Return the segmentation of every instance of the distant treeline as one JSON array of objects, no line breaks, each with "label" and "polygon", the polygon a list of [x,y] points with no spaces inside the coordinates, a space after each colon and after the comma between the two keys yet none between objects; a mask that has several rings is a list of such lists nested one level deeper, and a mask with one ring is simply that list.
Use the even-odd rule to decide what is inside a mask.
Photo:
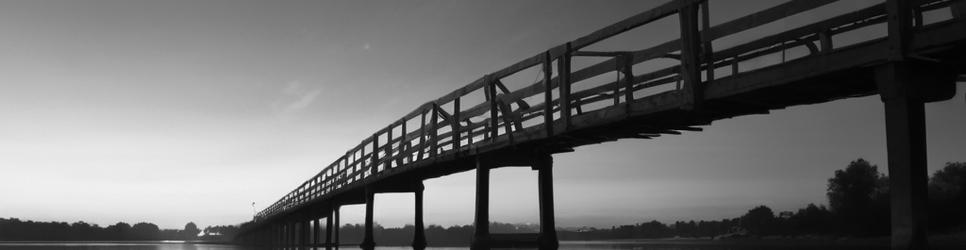
[{"label": "distant treeline", "polygon": [[[878,167],[865,160],[859,159],[852,162],[843,170],[836,170],[833,177],[828,180],[827,195],[829,206],[811,204],[795,212],[788,211],[775,214],[768,206],[757,206],[738,218],[709,221],[680,221],[670,224],[655,221],[604,228],[558,229],[558,239],[563,240],[596,240],[646,238],[691,237],[717,237],[793,236],[808,235],[851,236],[865,237],[889,234],[890,229],[888,177],[879,172]],[[155,224],[139,223],[132,226],[122,223],[102,228],[82,222],[73,223],[20,221],[16,219],[0,219],[0,240],[132,240],[193,239],[199,232],[194,223],[189,223],[184,230],[159,230]],[[932,175],[928,183],[929,230],[940,232],[966,230],[966,162],[946,163],[945,167]],[[425,230],[427,241],[431,246],[465,246],[470,243],[474,230],[472,225],[445,227],[430,225]],[[378,245],[410,245],[415,229],[410,225],[399,228],[386,228],[374,225],[374,238]],[[231,241],[238,230],[239,226],[215,226],[204,228],[202,240]],[[490,231],[494,233],[534,233],[539,231],[538,225],[490,223]],[[364,226],[357,224],[345,224],[340,229],[341,243],[356,243],[362,241]]]},{"label": "distant treeline", "polygon": [[103,228],[95,224],[86,223],[82,221],[69,224],[65,222],[47,222],[23,221],[15,218],[5,219],[0,217],[0,241],[99,241],[132,240],[195,240],[200,231],[194,223],[187,223],[184,229],[161,229],[155,224],[142,222],[132,225],[121,222]]},{"label": "distant treeline", "polygon": [[[863,159],[857,159],[849,164],[844,170],[837,170],[832,178],[828,180],[827,195],[829,207],[811,204],[795,212],[786,211],[776,215],[768,206],[759,206],[750,210],[741,217],[714,221],[679,221],[672,224],[665,224],[655,221],[631,225],[626,225],[603,229],[590,228],[574,231],[558,231],[558,237],[563,240],[587,240],[682,237],[725,237],[817,235],[862,237],[888,235],[890,231],[890,205],[888,177],[879,172],[878,167]],[[934,173],[928,183],[928,224],[932,232],[941,232],[966,230],[966,162],[946,163],[944,168]]]},{"label": "distant treeline", "polygon": [[[878,171],[878,167],[863,159],[854,160],[843,170],[835,171],[833,177],[828,180],[827,191],[828,206],[811,204],[794,212],[788,211],[777,213],[767,206],[757,206],[738,218],[709,221],[679,221],[669,224],[654,221],[604,228],[558,229],[558,239],[563,240],[602,240],[683,237],[726,238],[769,236],[849,236],[860,237],[889,235],[890,226],[888,177]],[[929,223],[931,231],[938,232],[966,230],[966,162],[946,163],[944,168],[934,173],[928,181]],[[473,226],[454,226],[446,228],[433,225],[426,228],[427,241],[432,246],[465,246],[471,241],[474,230]],[[374,229],[374,238],[379,245],[407,245],[411,243],[413,227],[385,228],[377,225]],[[491,233],[538,233],[538,225],[519,225],[499,223],[490,223]],[[363,225],[344,225],[340,232],[343,243],[361,242]]]}]

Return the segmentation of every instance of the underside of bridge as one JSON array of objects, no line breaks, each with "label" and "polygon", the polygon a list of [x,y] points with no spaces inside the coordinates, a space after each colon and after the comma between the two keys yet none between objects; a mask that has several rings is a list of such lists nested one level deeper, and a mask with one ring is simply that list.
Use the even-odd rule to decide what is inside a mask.
[{"label": "underside of bridge", "polygon": [[[415,193],[413,248],[427,247],[423,224],[422,181],[468,170],[476,170],[475,232],[471,248],[530,247],[555,250],[558,246],[554,221],[552,154],[572,152],[576,147],[628,138],[647,139],[683,131],[697,131],[716,120],[754,114],[768,114],[771,110],[861,96],[880,95],[884,107],[891,195],[892,249],[926,249],[926,152],[924,103],[950,99],[955,93],[956,82],[966,72],[966,0],[930,1],[894,0],[723,50],[710,49],[712,40],[833,2],[824,0],[796,0],[709,28],[705,0],[677,0],[630,18],[489,75],[425,106],[370,138],[245,225],[237,241],[247,244],[279,248],[337,246],[339,242],[339,209],[344,205],[365,204],[365,237],[360,246],[369,250],[379,241],[373,237],[373,198],[376,193],[409,192]],[[504,235],[489,233],[489,169],[512,166],[529,167],[538,172],[540,233]],[[681,39],[643,50],[616,52],[580,52],[581,47],[670,15],[677,15],[681,26]],[[740,72],[737,62],[797,46],[809,48],[810,55],[757,69]],[[887,26],[887,36],[845,46],[833,46],[830,36],[873,23]],[[545,80],[511,93],[499,84],[500,78],[528,67],[542,67]],[[571,93],[570,84],[615,69],[625,76],[622,80]],[[631,65],[659,57],[674,57],[681,61],[681,65],[644,74],[633,74]],[[571,70],[570,58],[580,56],[605,56],[613,59],[578,70]],[[951,19],[924,26],[921,16],[926,10],[947,9],[952,15]],[[476,90],[485,92],[487,101],[468,109],[460,107],[460,97]],[[646,96],[635,96],[638,90],[664,84],[677,84],[681,88]],[[614,100],[612,106],[595,110],[581,110],[585,103]],[[544,96],[543,104],[529,105],[522,101],[526,96]],[[731,69],[732,74],[724,77],[713,76],[716,68]],[[407,129],[408,120],[422,118],[418,129]],[[542,123],[527,127],[521,121],[542,117]],[[448,113],[443,107],[445,103],[453,107]],[[551,72],[554,68],[561,73],[554,77]],[[486,118],[474,123],[473,117]]]}]

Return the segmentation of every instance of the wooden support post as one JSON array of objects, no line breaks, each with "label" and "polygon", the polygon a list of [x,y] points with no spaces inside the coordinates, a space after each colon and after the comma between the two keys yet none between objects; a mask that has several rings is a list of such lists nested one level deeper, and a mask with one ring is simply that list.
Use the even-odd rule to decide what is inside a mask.
[{"label": "wooden support post", "polygon": [[423,217],[423,193],[424,187],[421,181],[417,185],[416,191],[414,193],[414,198],[415,202],[414,207],[414,238],[411,246],[415,249],[424,249],[427,245],[425,234],[424,222]]},{"label": "wooden support post", "polygon": [[910,0],[886,0],[886,8],[888,15],[888,40],[890,51],[890,61],[899,61],[904,60],[908,51],[908,45],[910,38],[912,21],[911,5]]},{"label": "wooden support post", "polygon": [[313,217],[312,224],[312,244],[313,246],[317,246],[321,243],[320,240],[321,233],[319,219],[321,219],[317,216]]},{"label": "wooden support post", "polygon": [[475,214],[474,221],[475,231],[471,246],[472,249],[488,249],[490,236],[489,229],[489,168],[481,162],[478,156],[474,161],[476,165],[476,195]]},{"label": "wooden support post", "polygon": [[543,61],[542,65],[544,89],[544,124],[546,135],[548,138],[554,135],[553,110],[552,85],[552,59],[549,52],[545,52]]},{"label": "wooden support post", "polygon": [[336,205],[333,209],[333,213],[332,218],[334,226],[331,233],[333,239],[332,244],[336,246],[340,244],[340,230],[341,226],[340,221],[340,210],[341,206],[340,205]]},{"label": "wooden support post", "polygon": [[310,245],[310,238],[311,234],[310,229],[310,222],[304,218],[303,218],[301,222],[300,223],[301,228],[300,235],[301,240],[300,241],[300,246],[304,248]]},{"label": "wooden support post", "polygon": [[332,240],[333,230],[333,216],[331,213],[326,217],[325,236],[325,246],[331,246],[333,242]]},{"label": "wooden support post", "polygon": [[294,228],[292,223],[290,222],[286,222],[285,234],[285,245],[287,248],[291,248],[295,245],[293,243],[294,241],[293,232]]},{"label": "wooden support post", "polygon": [[365,187],[365,217],[364,236],[363,240],[360,244],[360,248],[365,249],[373,249],[375,246],[373,235],[373,228],[374,224],[373,219],[374,197],[374,190],[370,187]]},{"label": "wooden support post", "polygon": [[928,249],[926,236],[927,230],[927,170],[924,102],[914,87],[930,83],[916,82],[921,79],[913,75],[910,68],[903,63],[894,63],[877,69],[876,79],[885,109],[889,176],[891,203],[892,250]]},{"label": "wooden support post", "polygon": [[538,156],[537,160],[534,164],[537,169],[538,173],[539,213],[540,227],[539,243],[540,249],[557,249],[559,245],[555,228],[555,222],[553,196],[553,179],[552,174],[553,160],[551,155],[546,155]]},{"label": "wooden support post", "polygon": [[571,85],[570,73],[571,75],[571,43],[566,43],[566,49],[562,56],[558,58],[558,83],[560,112],[561,119],[563,122],[563,127],[561,132],[568,131],[571,123],[571,101],[570,99],[571,93],[570,89]]},{"label": "wooden support post", "polygon": [[288,236],[287,242],[287,246],[294,247],[298,246],[297,245],[297,232],[296,225],[294,221],[289,221],[287,224],[287,238]]},{"label": "wooden support post", "polygon": [[293,248],[297,249],[301,248],[302,245],[303,247],[304,241],[303,243],[304,237],[302,227],[302,222],[298,219],[297,219],[292,222],[293,224]]},{"label": "wooden support post", "polygon": [[289,247],[289,239],[288,235],[289,235],[288,223],[286,222],[282,222],[279,226],[279,244],[277,244],[281,247]]},{"label": "wooden support post", "polygon": [[684,97],[683,108],[691,110],[700,109],[701,103],[703,99],[703,89],[701,85],[700,68],[700,59],[699,54],[701,46],[698,27],[697,5],[691,4],[684,7],[679,10],[679,16],[681,39],[681,77],[684,82]]},{"label": "wooden support post", "polygon": [[279,237],[280,243],[279,241],[279,246],[287,248],[288,246],[289,248],[289,233],[288,222],[283,222],[279,226],[280,228],[279,233],[280,233]]}]

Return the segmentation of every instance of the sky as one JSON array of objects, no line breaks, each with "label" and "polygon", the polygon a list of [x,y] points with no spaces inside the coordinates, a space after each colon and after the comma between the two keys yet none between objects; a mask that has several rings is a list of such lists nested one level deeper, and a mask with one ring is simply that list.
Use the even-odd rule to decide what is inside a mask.
[{"label": "sky", "polygon": [[[43,221],[84,221],[105,226],[119,222],[153,222],[164,228],[180,228],[189,221],[205,226],[242,223],[330,163],[367,136],[415,108],[491,72],[659,4],[655,1],[282,1],[215,0],[187,1],[107,0],[14,0],[0,2],[0,139],[0,216]],[[714,122],[704,130],[650,140],[626,140],[577,148],[577,152],[554,155],[555,207],[558,226],[605,226],[660,220],[733,218],[760,204],[780,211],[792,211],[809,203],[824,204],[826,183],[835,170],[862,156],[886,171],[883,107],[878,97],[873,96],[778,110],[769,115],[748,116]],[[962,83],[954,99],[926,105],[930,174],[949,161],[966,161],[966,108]],[[491,172],[491,221],[533,223],[537,222],[536,173],[526,168],[501,168]],[[425,215],[427,224],[472,224],[474,171],[426,180]],[[388,227],[412,223],[412,194],[380,194],[376,196],[376,222]],[[722,4],[712,1],[712,25],[774,5],[778,1],[744,0]],[[871,1],[848,1],[758,29],[762,31],[792,28],[804,21],[868,5]],[[659,25],[598,46],[634,45],[639,49],[677,35]],[[363,206],[344,206],[342,222],[361,223]],[[716,44],[726,47],[742,39],[739,35]]]}]

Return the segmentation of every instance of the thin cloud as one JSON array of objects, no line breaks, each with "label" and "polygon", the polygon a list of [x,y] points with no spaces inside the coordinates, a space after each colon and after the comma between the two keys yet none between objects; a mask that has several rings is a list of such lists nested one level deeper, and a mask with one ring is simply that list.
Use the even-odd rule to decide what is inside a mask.
[{"label": "thin cloud", "polygon": [[312,104],[319,97],[323,90],[321,87],[310,87],[305,85],[298,81],[293,81],[286,85],[281,91],[281,97],[271,104],[272,106],[278,116],[284,120],[288,120]]}]

